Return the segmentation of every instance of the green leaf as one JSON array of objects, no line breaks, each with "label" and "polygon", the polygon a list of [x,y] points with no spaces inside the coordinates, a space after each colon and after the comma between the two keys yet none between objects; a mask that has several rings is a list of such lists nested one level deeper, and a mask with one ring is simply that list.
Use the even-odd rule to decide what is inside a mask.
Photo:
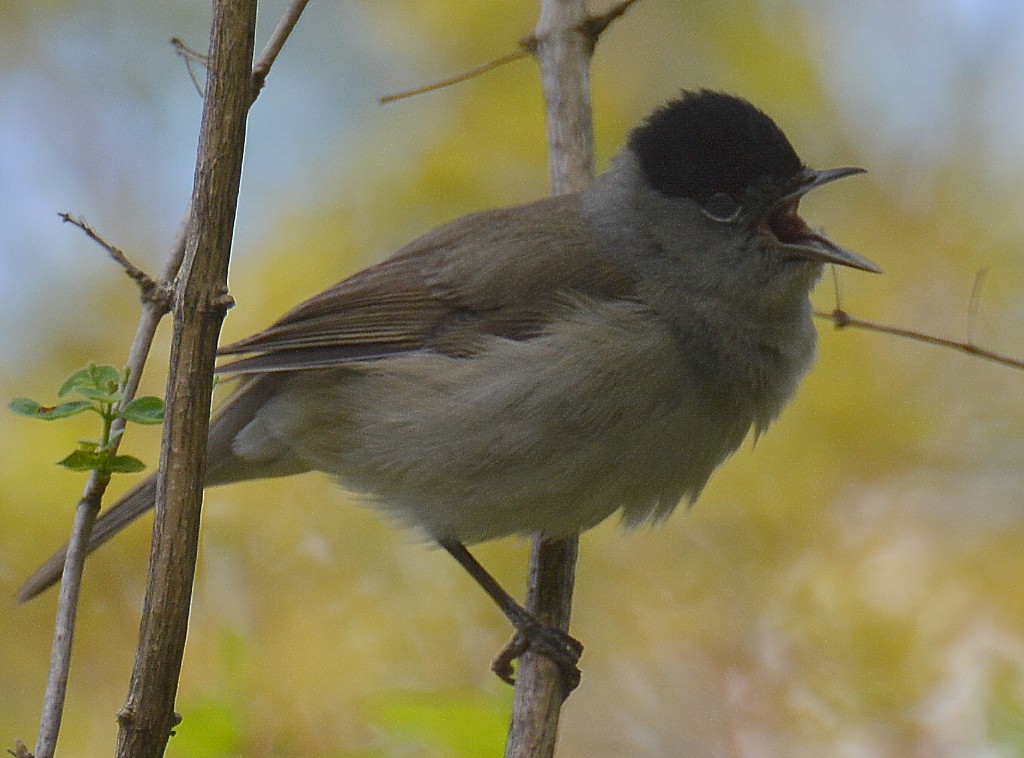
[{"label": "green leaf", "polygon": [[116,455],[110,461],[108,470],[113,473],[135,473],[145,469],[145,465],[141,460],[129,455]]},{"label": "green leaf", "polygon": [[43,406],[30,398],[17,398],[9,403],[9,409],[16,414],[44,420],[54,420],[75,415],[93,408],[92,403],[85,401],[72,401],[52,406]]},{"label": "green leaf", "polygon": [[109,394],[115,390],[121,380],[121,372],[112,365],[104,364],[98,365],[90,363],[89,365],[74,372],[66,378],[58,392],[58,396],[62,397],[74,391],[92,398],[94,393]]},{"label": "green leaf", "polygon": [[164,403],[161,398],[153,396],[144,396],[133,400],[121,410],[120,414],[128,421],[143,424],[161,424],[164,417]]},{"label": "green leaf", "polygon": [[57,463],[57,464],[74,471],[86,471],[100,469],[107,458],[107,454],[100,452],[84,450],[79,449],[73,452]]},{"label": "green leaf", "polygon": [[89,399],[102,403],[115,403],[119,401],[123,398],[123,393],[117,391],[115,384],[113,388],[103,389],[99,389],[87,387],[79,387],[75,389],[75,392]]},{"label": "green leaf", "polygon": [[79,386],[92,386],[90,370],[91,365],[74,372],[65,379],[58,391],[58,396],[62,397],[75,390]]},{"label": "green leaf", "polygon": [[8,405],[9,410],[17,414],[32,417],[37,415],[41,406],[38,402],[29,398],[21,397],[10,401]]},{"label": "green leaf", "polygon": [[127,455],[116,455],[111,459],[106,451],[94,449],[88,449],[93,443],[89,443],[81,449],[74,451],[57,464],[74,471],[106,470],[111,473],[135,473],[145,469],[145,464],[137,458]]},{"label": "green leaf", "polygon": [[97,441],[80,439],[78,441],[79,445],[79,449],[86,452],[95,452],[100,449],[100,445]]}]

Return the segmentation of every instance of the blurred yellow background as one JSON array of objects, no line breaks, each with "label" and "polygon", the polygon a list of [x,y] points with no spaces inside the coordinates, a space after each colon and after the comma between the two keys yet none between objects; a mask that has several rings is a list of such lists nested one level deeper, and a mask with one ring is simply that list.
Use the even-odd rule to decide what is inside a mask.
[{"label": "blurred yellow background", "polygon": [[[662,527],[628,533],[608,522],[583,537],[572,632],[584,641],[583,682],[564,710],[560,756],[1013,756],[1024,749],[1024,375],[940,349],[822,325],[818,364],[774,429],[725,464],[691,512],[680,511]],[[1009,0],[735,0],[720,3],[644,0],[600,42],[592,71],[599,169],[645,112],[685,87],[709,86],[742,94],[773,116],[811,166],[863,165],[871,172],[807,198],[804,217],[887,270],[882,277],[841,271],[842,303],[851,313],[959,338],[966,333],[968,296],[977,269],[989,269],[974,337],[993,348],[1024,355],[1024,6]],[[386,523],[322,477],[311,475],[208,492],[190,635],[177,707],[184,717],[169,756],[471,756],[500,754],[511,694],[487,669],[510,629],[488,600],[446,555]],[[536,2],[367,1],[310,4],[252,113],[231,282],[237,305],[225,323],[225,341],[253,332],[296,303],[441,222],[473,210],[529,200],[548,192],[543,120],[535,66],[527,60],[448,90],[379,108],[375,97],[443,77],[507,52],[535,24]],[[0,1],[0,397],[52,398],[63,377],[89,360],[123,363],[138,311],[133,287],[93,244],[55,218],[59,210],[80,214],[154,273],[171,244],[190,189],[201,101],[166,41],[174,35],[205,49],[209,8],[195,2]],[[111,755],[134,652],[148,552],[148,518],[91,558],[87,569],[60,755]],[[22,580],[66,535],[84,478],[53,466],[80,437],[96,436],[86,418],[47,426],[4,413],[0,417],[0,598],[11,598]],[[34,740],[48,661],[55,592],[23,607],[0,600],[0,748]],[[522,593],[528,544],[512,539],[479,547],[477,556],[517,595]],[[156,462],[159,432],[137,427],[122,450]],[[162,395],[166,325],[143,390]],[[285,3],[279,0],[261,7],[260,44]],[[825,310],[835,303],[828,276],[814,296]]]}]

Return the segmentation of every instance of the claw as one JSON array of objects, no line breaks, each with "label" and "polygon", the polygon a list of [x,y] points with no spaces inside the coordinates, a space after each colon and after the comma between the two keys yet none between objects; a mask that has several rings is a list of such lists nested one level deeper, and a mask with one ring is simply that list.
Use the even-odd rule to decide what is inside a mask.
[{"label": "claw", "polygon": [[579,684],[582,675],[577,665],[584,647],[579,641],[555,627],[538,622],[524,625],[516,631],[509,643],[499,652],[492,662],[491,668],[498,677],[510,685],[515,683],[514,668],[512,663],[529,650],[545,656],[557,666],[562,678],[564,700]]},{"label": "claw", "polygon": [[512,663],[519,658],[530,647],[527,639],[517,631],[501,651],[496,655],[491,664],[491,670],[501,679],[509,685],[515,685],[515,670]]}]

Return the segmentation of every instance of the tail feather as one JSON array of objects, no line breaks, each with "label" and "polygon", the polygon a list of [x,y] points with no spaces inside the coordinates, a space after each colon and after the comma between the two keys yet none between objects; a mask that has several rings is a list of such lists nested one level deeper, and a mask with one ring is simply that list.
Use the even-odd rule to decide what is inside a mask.
[{"label": "tail feather", "polygon": [[[242,460],[233,454],[232,441],[239,431],[251,422],[259,410],[280,385],[281,375],[268,375],[247,379],[218,413],[211,424],[208,446],[207,486],[242,480],[284,476],[309,470],[308,466],[292,457],[287,447],[268,439],[267,449],[258,460]],[[87,549],[89,554],[155,505],[156,493],[156,477],[154,473],[100,515],[95,523]],[[56,583],[61,577],[67,554],[66,543],[28,578],[17,594],[17,603],[26,602]]]}]

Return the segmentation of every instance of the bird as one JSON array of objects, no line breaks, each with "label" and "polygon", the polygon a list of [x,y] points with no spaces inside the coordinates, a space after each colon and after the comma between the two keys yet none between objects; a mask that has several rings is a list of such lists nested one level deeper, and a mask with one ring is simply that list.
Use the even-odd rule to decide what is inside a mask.
[{"label": "bird", "polygon": [[[810,228],[797,211],[804,194],[864,170],[853,166],[819,171],[805,165],[777,123],[751,103],[730,93],[688,89],[658,107],[633,129],[605,172],[583,191],[468,215],[434,229],[292,309],[262,332],[220,348],[219,373],[239,378],[238,388],[210,422],[206,486],[321,471],[449,551],[488,591],[527,642],[557,661],[574,687],[580,643],[534,618],[490,579],[465,546],[514,534],[558,538],[580,534],[618,512],[626,526],[662,521],[682,502],[694,503],[714,471],[752,434],[759,435],[776,419],[813,363],[817,338],[809,295],[827,263],[879,274],[879,266]],[[95,525],[88,549],[95,549],[155,504],[155,476],[150,476],[102,514]],[[63,547],[26,581],[18,596],[24,602],[58,580],[67,550]]]}]

